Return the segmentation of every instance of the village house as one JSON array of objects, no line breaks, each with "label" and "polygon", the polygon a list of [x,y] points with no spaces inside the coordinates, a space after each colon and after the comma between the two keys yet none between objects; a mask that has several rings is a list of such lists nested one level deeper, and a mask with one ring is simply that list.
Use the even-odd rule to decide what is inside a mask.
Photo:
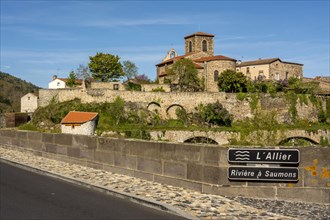
[{"label": "village house", "polygon": [[21,112],[24,112],[29,113],[33,112],[37,109],[38,105],[38,96],[32,93],[27,93],[27,94],[21,97]]},{"label": "village house", "polygon": [[89,135],[94,135],[97,124],[98,118],[98,113],[96,112],[87,112],[71,111],[62,119],[61,124],[61,132],[64,133],[72,134]]},{"label": "village house", "polygon": [[260,79],[263,80],[285,80],[291,77],[302,78],[303,70],[302,71],[303,64],[289,62],[283,61],[278,58],[272,58],[270,59],[260,59],[251,61],[241,62],[236,65],[236,71],[241,72],[249,78],[249,79],[254,80]]},{"label": "village house", "polygon": [[[67,86],[68,78],[57,78],[56,74],[55,76],[54,74],[52,81],[48,84],[48,88],[51,89],[63,89],[69,87]],[[83,80],[77,79],[76,80],[76,84],[77,86],[81,86],[83,82]]]},{"label": "village house", "polygon": [[279,58],[265,59],[260,59],[255,61],[239,62],[235,59],[221,55],[214,55],[214,35],[202,32],[197,32],[195,33],[184,37],[185,41],[185,54],[180,56],[178,54],[174,49],[170,49],[167,53],[166,57],[160,63],[156,64],[157,78],[160,84],[165,84],[167,77],[167,69],[171,67],[178,60],[185,58],[191,59],[194,63],[198,71],[199,78],[204,80],[205,87],[205,91],[210,92],[215,92],[219,91],[218,86],[218,78],[221,73],[226,70],[235,70],[242,73],[252,80],[259,79],[284,80],[292,76],[295,77],[302,78],[303,76],[302,64],[283,61]]}]

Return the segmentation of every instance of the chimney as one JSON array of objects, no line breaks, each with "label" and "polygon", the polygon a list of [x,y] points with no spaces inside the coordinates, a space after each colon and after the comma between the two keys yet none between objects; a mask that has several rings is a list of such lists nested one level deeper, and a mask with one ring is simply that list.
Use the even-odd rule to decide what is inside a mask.
[{"label": "chimney", "polygon": [[57,75],[53,75],[53,80],[57,79]]}]

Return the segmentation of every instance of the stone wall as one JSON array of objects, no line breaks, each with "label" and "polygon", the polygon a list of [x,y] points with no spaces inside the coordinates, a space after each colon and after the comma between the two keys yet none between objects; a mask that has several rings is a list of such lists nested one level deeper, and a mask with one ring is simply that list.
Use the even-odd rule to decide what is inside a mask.
[{"label": "stone wall", "polygon": [[102,89],[117,90],[121,90],[121,91],[125,90],[125,86],[120,82],[91,82],[91,88],[94,89]]},{"label": "stone wall", "polygon": [[160,88],[164,89],[165,92],[170,92],[171,90],[170,85],[168,84],[141,84],[141,91],[148,92],[152,92],[152,90],[156,89],[160,89]]},{"label": "stone wall", "polygon": [[[213,37],[207,36],[198,36],[195,35],[185,39],[185,54],[187,54],[193,52],[203,52],[202,49],[202,42],[205,40],[207,43],[207,51],[205,52],[207,55],[208,56],[213,56],[214,54],[214,41]],[[192,42],[192,51],[189,51],[189,42]]]},{"label": "stone wall", "polygon": [[63,133],[72,134],[89,135],[94,135],[94,134],[96,127],[96,120],[92,120],[84,123],[80,125],[74,124],[70,125],[64,124],[61,125],[61,132]]},{"label": "stone wall", "polygon": [[0,113],[0,128],[5,128],[6,126],[6,117],[5,113]]},{"label": "stone wall", "polygon": [[330,147],[299,147],[301,158],[299,166],[299,181],[296,183],[248,182],[229,181],[227,175],[228,162],[227,155],[228,148],[220,146],[213,147],[202,145],[175,144],[160,142],[149,142],[76,135],[43,133],[8,130],[0,130],[0,144],[10,147],[17,147],[23,150],[31,151],[40,156],[100,169],[132,176],[152,181],[191,189],[207,193],[229,196],[245,196],[274,199],[285,199],[308,202],[330,203],[329,193],[330,181],[329,161]]},{"label": "stone wall", "polygon": [[223,60],[216,60],[214,61],[210,61],[205,63],[204,66],[204,70],[205,72],[203,76],[205,76],[206,80],[205,85],[207,93],[208,92],[218,92],[219,90],[218,85],[218,81],[215,81],[214,78],[214,72],[217,71],[218,71],[219,77],[223,71],[228,70],[233,70],[235,71],[236,62],[235,61]]},{"label": "stone wall", "polygon": [[[194,131],[170,130],[165,131],[150,131],[151,140],[158,141],[166,141],[183,143],[193,139],[199,138],[201,137],[206,138],[210,141],[215,141],[219,145],[229,145],[231,140],[235,139],[240,140],[240,132],[216,131]],[[244,138],[250,143],[256,144],[263,143],[267,143],[275,145],[279,145],[283,141],[290,139],[301,139],[308,140],[313,143],[320,143],[321,139],[325,139],[330,140],[330,130],[318,130],[313,132],[309,132],[304,130],[286,130],[285,132],[281,131],[268,131],[263,130],[259,131],[252,132]]]},{"label": "stone wall", "polygon": [[284,79],[288,79],[291,77],[303,78],[303,66],[301,65],[288,63],[284,62],[277,61],[272,63],[269,66],[270,69],[269,70],[270,78],[273,79],[277,79],[271,77],[275,77],[277,73],[279,74],[279,78],[283,80]]},{"label": "stone wall", "polygon": [[[247,98],[241,101],[236,98],[236,94],[217,92],[218,93],[202,92],[187,93],[183,92],[168,92],[164,93],[154,92],[124,91],[117,91],[106,89],[89,89],[86,91],[78,89],[73,89],[51,90],[42,89],[40,92],[40,97],[39,99],[41,106],[47,105],[54,95],[60,102],[76,99],[75,98],[81,99],[83,103],[88,103],[95,102],[99,103],[104,102],[113,102],[118,95],[127,102],[133,102],[138,103],[143,107],[147,107],[151,103],[157,103],[161,106],[158,110],[163,118],[168,118],[168,111],[175,106],[182,106],[186,111],[190,112],[194,111],[196,106],[199,104],[213,103],[219,101],[234,117],[234,121],[235,121],[253,117],[253,109],[251,109],[250,104],[251,98]],[[277,97],[273,98],[266,94],[261,96],[258,106],[267,112],[273,112],[277,114],[277,120],[280,122],[290,122],[290,111],[289,113],[290,103],[283,97]],[[312,122],[317,121],[318,110],[309,100],[307,105],[304,103],[298,100],[296,106],[298,119],[307,119]],[[326,97],[320,100],[325,104]]]},{"label": "stone wall", "polygon": [[39,95],[38,106],[42,107],[46,106],[50,103],[53,98],[56,100],[58,100],[58,94],[61,92],[65,92],[70,90],[66,89],[62,90],[63,89],[39,89]]}]

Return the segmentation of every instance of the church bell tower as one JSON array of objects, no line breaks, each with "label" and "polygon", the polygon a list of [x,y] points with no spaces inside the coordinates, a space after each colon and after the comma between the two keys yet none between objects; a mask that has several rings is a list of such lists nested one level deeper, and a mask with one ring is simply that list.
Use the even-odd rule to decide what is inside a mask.
[{"label": "church bell tower", "polygon": [[202,32],[196,32],[196,33],[189,35],[184,38],[185,40],[185,54],[202,52],[205,53],[210,56],[214,56],[214,35]]}]

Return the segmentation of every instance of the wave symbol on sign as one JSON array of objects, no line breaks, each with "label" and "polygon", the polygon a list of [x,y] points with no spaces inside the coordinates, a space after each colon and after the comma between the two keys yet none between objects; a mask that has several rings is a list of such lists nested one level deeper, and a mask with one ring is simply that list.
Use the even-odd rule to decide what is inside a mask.
[{"label": "wave symbol on sign", "polygon": [[235,155],[235,159],[238,160],[242,160],[242,161],[246,160],[250,160],[250,155],[249,153],[251,152],[247,151],[236,151]]}]

